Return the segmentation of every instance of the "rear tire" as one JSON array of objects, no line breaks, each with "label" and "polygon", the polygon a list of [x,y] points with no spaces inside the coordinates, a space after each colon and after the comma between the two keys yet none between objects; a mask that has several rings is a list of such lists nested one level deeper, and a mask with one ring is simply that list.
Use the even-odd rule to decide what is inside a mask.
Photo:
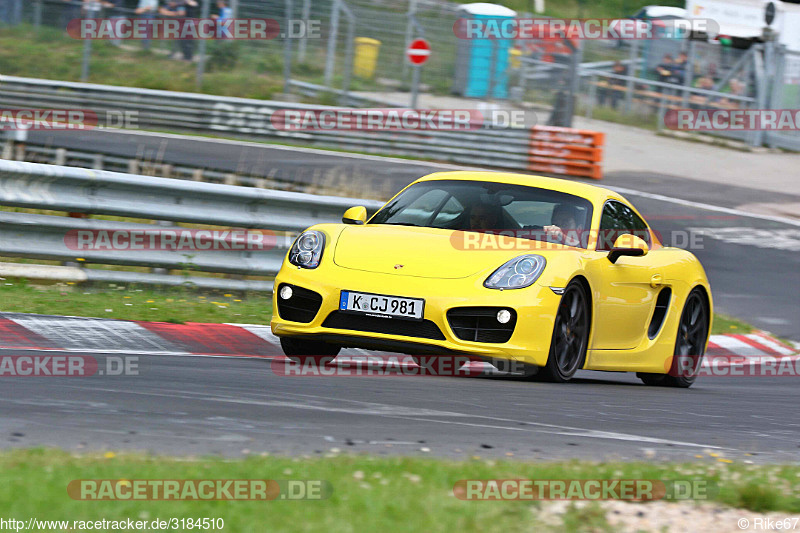
[{"label": "rear tire", "polygon": [[313,361],[316,366],[323,364],[330,361],[337,356],[342,347],[323,342],[304,339],[299,339],[288,337],[281,337],[280,341],[283,352],[290,359],[303,365],[308,361]]},{"label": "rear tire", "polygon": [[570,380],[576,372],[584,366],[588,346],[589,332],[591,323],[588,296],[583,285],[577,281],[572,281],[566,288],[562,296],[557,310],[547,363],[534,378],[552,382],[564,383]]},{"label": "rear tire", "polygon": [[681,358],[691,357],[695,358],[692,362],[695,369],[699,369],[704,355],[709,325],[709,312],[705,297],[701,288],[695,288],[690,293],[686,300],[679,322],[678,330],[672,363],[672,367],[669,374],[636,373],[638,377],[647,385],[682,388],[689,388],[696,380],[696,372],[692,375],[681,375],[683,366]]}]

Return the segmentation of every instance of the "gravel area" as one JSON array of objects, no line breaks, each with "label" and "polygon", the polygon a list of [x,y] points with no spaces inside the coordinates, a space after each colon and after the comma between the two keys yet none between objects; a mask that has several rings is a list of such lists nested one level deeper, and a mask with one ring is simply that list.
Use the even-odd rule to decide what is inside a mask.
[{"label": "gravel area", "polygon": [[[597,505],[605,512],[606,521],[613,531],[622,533],[637,532],[682,533],[692,531],[701,531],[705,533],[726,533],[740,531],[800,531],[800,515],[780,513],[760,513],[727,507],[720,504],[684,502],[649,502],[644,504],[621,501],[604,501],[595,503],[558,501],[545,503],[537,517],[547,525],[558,526],[564,525],[563,517],[571,505],[578,509],[584,509],[588,506]],[[590,531],[594,528],[590,527],[586,531]],[[599,527],[594,529],[601,531]]]}]

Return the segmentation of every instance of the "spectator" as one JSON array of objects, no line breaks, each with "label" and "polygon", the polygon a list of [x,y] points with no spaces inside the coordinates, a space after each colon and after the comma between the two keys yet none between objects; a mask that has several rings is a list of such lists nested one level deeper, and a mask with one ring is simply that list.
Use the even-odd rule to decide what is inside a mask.
[{"label": "spectator", "polygon": [[714,82],[710,74],[706,74],[697,79],[697,84],[696,84],[698,88],[706,90],[712,90],[714,86]]},{"label": "spectator", "polygon": [[[125,0],[104,0],[102,4],[107,10],[106,15],[113,21],[112,23],[115,33],[119,33],[121,22],[125,19],[124,8]],[[114,46],[121,47],[121,39],[115,38],[110,41]]]},{"label": "spectator", "polygon": [[730,89],[731,94],[739,96],[745,96],[745,84],[736,78],[732,78],[729,83]]},{"label": "spectator", "polygon": [[[733,95],[738,96],[746,96],[746,84],[738,79],[733,77],[729,82],[728,87],[728,92]],[[737,106],[741,107],[743,101],[736,99],[738,100],[731,100],[727,98],[723,98],[722,101],[725,104],[730,105]]]},{"label": "spectator", "polygon": [[[184,25],[187,17],[187,2],[184,0],[167,0],[166,5],[160,8],[159,13],[165,17],[184,20]],[[179,50],[182,52],[184,60],[191,61],[193,57],[194,43],[192,39],[174,40],[170,58],[177,56]],[[195,23],[193,21],[189,23]]]},{"label": "spectator", "polygon": [[[616,109],[619,101],[625,92],[617,88],[609,87],[601,87],[598,93],[599,101],[599,105],[605,105],[606,100],[610,99],[611,106]],[[621,76],[628,76],[628,67],[618,60],[614,62],[612,69],[612,73]],[[608,84],[616,86],[624,85],[625,81],[614,78],[608,78]]]},{"label": "spectator", "polygon": [[655,70],[658,77],[658,81],[665,83],[669,83],[670,78],[673,76],[674,62],[672,56],[669,54],[665,54],[660,64],[656,66]]},{"label": "spectator", "polygon": [[216,19],[220,22],[233,17],[232,8],[228,7],[226,1],[222,0],[218,0],[216,3],[216,8],[215,13],[212,14],[212,18]]},{"label": "spectator", "polygon": [[[153,20],[158,12],[158,0],[139,0],[138,6],[134,13],[138,15],[143,19],[148,20]],[[144,39],[142,43],[144,49],[149,51],[151,42],[150,39]]]},{"label": "spectator", "polygon": [[673,81],[669,82],[683,85],[686,79],[688,63],[688,55],[684,52],[680,52],[673,68]]}]

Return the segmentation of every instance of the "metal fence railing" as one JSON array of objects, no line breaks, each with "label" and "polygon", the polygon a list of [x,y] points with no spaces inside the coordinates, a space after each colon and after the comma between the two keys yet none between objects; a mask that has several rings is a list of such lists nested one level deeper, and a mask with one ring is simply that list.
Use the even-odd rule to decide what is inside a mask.
[{"label": "metal fence railing", "polygon": [[[516,170],[530,170],[532,156],[550,158],[555,165],[572,163],[556,155],[530,154],[531,141],[538,126],[528,127],[495,126],[490,123],[481,124],[475,129],[446,130],[432,129],[404,129],[388,131],[330,131],[316,130],[298,131],[275,127],[271,120],[275,111],[290,109],[320,110],[333,108],[309,105],[122,87],[0,76],[0,101],[5,108],[88,109],[97,115],[100,125],[104,126],[107,117],[119,118],[119,113],[133,113],[136,127],[147,130],[185,131],[292,142],[379,154],[412,156],[435,160]],[[591,173],[571,174],[599,177],[593,168]],[[562,174],[554,167],[551,173]]]},{"label": "metal fence railing", "polygon": [[[207,273],[268,278],[276,275],[291,242],[291,235],[317,223],[338,222],[346,208],[363,204],[371,213],[380,208],[381,202],[177,180],[93,170],[0,160],[0,206],[70,213],[72,216],[45,215],[25,212],[0,211],[0,256],[67,262],[84,265],[88,281],[119,281],[171,285],[189,284],[202,287],[238,290],[271,290],[273,282],[263,279],[242,279],[197,275]],[[189,251],[152,249],[75,249],[68,237],[78,231],[158,231],[174,225],[197,227],[247,228],[269,231],[273,239],[268,249],[221,249]],[[158,270],[149,272],[108,269],[109,264]],[[93,215],[133,218],[138,222],[85,218]],[[140,220],[151,220],[151,225]]]}]

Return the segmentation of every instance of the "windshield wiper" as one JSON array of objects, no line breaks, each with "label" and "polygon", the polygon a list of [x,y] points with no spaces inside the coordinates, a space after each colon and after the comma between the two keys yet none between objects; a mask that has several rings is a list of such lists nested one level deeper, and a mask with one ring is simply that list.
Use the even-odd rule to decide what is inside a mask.
[{"label": "windshield wiper", "polygon": [[385,222],[381,224],[388,225],[411,226],[414,227],[427,227],[418,224],[407,222]]}]

